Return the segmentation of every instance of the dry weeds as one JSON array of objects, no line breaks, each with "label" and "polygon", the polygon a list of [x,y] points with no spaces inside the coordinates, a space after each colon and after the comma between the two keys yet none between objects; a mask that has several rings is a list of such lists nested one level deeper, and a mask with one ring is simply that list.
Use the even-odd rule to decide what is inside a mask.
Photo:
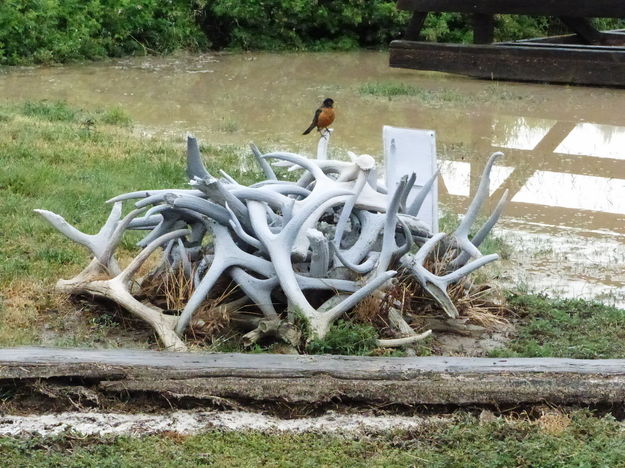
[{"label": "dry weeds", "polygon": [[536,420],[536,423],[544,433],[551,435],[558,436],[565,432],[572,422],[571,416],[555,408],[550,408],[542,411],[542,415]]}]

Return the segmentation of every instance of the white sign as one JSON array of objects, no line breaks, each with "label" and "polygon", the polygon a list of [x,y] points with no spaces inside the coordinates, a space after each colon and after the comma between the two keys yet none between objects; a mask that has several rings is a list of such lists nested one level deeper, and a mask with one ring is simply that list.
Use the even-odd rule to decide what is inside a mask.
[{"label": "white sign", "polygon": [[[435,132],[431,130],[413,129],[383,126],[383,138],[385,162],[385,179],[388,192],[392,194],[404,175],[416,174],[416,181],[408,198],[407,205],[411,202],[422,187],[432,176],[437,169],[436,145]],[[425,199],[418,214],[418,218],[431,228],[432,233],[438,232],[438,187],[435,182]]]}]

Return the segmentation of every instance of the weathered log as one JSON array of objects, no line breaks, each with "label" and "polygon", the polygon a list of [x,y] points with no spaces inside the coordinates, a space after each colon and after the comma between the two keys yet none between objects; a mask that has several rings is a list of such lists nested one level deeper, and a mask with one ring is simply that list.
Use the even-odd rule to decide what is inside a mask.
[{"label": "weathered log", "polygon": [[293,404],[322,404],[334,401],[357,404],[414,405],[529,405],[539,403],[566,405],[599,404],[620,404],[625,401],[625,360],[583,360],[548,358],[513,358],[507,359],[443,357],[375,358],[348,356],[311,356],[256,354],[219,354],[175,353],[135,350],[90,350],[35,348],[12,348],[0,350],[0,385],[47,380],[51,385],[68,382],[87,386],[104,395],[162,395],[171,400],[188,398],[209,403],[219,397],[244,403],[286,402]]}]

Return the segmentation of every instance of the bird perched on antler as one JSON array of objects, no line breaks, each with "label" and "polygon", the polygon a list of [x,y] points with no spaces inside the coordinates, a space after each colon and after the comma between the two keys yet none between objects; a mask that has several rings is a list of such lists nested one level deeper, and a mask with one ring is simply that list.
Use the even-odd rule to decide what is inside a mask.
[{"label": "bird perched on antler", "polygon": [[327,97],[323,102],[321,106],[317,109],[314,115],[312,122],[308,128],[303,132],[303,135],[309,134],[312,130],[316,127],[318,131],[328,128],[333,122],[335,118],[335,112],[333,107],[334,103],[333,99]]}]

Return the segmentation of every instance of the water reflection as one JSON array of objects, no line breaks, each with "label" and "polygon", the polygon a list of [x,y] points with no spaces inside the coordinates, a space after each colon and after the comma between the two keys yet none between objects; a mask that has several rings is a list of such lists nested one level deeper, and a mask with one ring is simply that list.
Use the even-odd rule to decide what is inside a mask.
[{"label": "water reflection", "polygon": [[[435,130],[441,166],[440,200],[448,208],[463,214],[476,187],[486,158],[498,149],[507,155],[493,169],[490,204],[491,208],[507,188],[512,199],[500,226],[519,246],[519,254],[539,251],[524,244],[534,235],[541,250],[551,243],[554,254],[525,259],[522,269],[536,279],[548,269],[573,284],[583,276],[585,284],[601,285],[607,276],[620,285],[625,284],[624,254],[616,260],[595,259],[598,268],[576,271],[577,266],[586,265],[578,246],[598,245],[625,253],[625,140],[625,90],[516,83],[496,83],[452,75],[389,68],[387,52],[361,52],[355,53],[293,54],[214,54],[160,58],[135,58],[83,65],[0,69],[0,101],[12,102],[30,99],[64,99],[76,106],[87,108],[121,106],[135,119],[137,129],[151,134],[166,133],[181,137],[190,130],[206,144],[231,144],[242,146],[254,140],[265,150],[280,149],[315,154],[316,138],[300,136],[309,121],[311,110],[328,95],[336,100],[337,116],[330,152],[333,157],[345,157],[346,150],[376,155],[382,161],[382,125]],[[362,83],[405,83],[419,90],[416,96],[381,97],[360,94]]]},{"label": "water reflection", "polygon": [[[490,191],[494,199],[506,188],[511,191],[511,205],[507,212],[508,216],[499,232],[517,247],[514,261],[518,267],[511,271],[512,283],[525,284],[531,289],[561,296],[595,298],[614,305],[625,306],[625,237],[625,177],[623,160],[625,155],[625,126],[540,118],[502,115],[491,117],[490,136],[477,141],[477,147],[504,151],[510,156],[506,163],[515,162],[510,166],[499,166],[494,168]],[[448,194],[464,201],[468,199],[478,180],[472,162],[444,161],[442,175]]]},{"label": "water reflection", "polygon": [[[519,117],[502,115],[492,118],[491,146],[493,150],[520,150],[527,153],[512,153],[518,157],[526,155],[525,165],[532,163],[524,172],[526,176],[514,175],[516,167],[495,166],[492,171],[490,191],[491,196],[509,177],[513,177],[506,187],[515,189],[511,195],[511,202],[607,213],[625,214],[625,179],[575,173],[575,169],[564,161],[558,168],[558,159],[567,155],[587,156],[625,160],[625,127],[621,126],[585,123],[577,124],[545,119]],[[444,185],[449,195],[469,197],[471,184],[471,163],[459,161],[443,161],[441,171]],[[548,163],[551,170],[540,170]],[[589,166],[595,161],[589,161]]]},{"label": "water reflection", "polygon": [[[471,164],[467,162],[451,161],[440,161],[442,184],[446,190],[447,194],[465,197],[470,197]],[[503,166],[494,166],[491,171],[489,189],[489,195],[492,195],[513,172],[515,168]]]},{"label": "water reflection", "polygon": [[492,145],[497,147],[525,150],[533,150],[547,134],[556,121],[543,119],[508,116],[503,115],[493,119],[492,128],[493,138]]},{"label": "water reflection", "polygon": [[625,160],[625,127],[612,125],[603,125],[591,123],[581,123],[576,126],[554,151],[569,154],[590,156],[604,158],[613,158],[621,160]]},{"label": "water reflection", "polygon": [[511,202],[519,202],[550,206],[611,213],[625,214],[625,179],[611,179],[600,177],[544,171],[537,171],[514,196]]}]

